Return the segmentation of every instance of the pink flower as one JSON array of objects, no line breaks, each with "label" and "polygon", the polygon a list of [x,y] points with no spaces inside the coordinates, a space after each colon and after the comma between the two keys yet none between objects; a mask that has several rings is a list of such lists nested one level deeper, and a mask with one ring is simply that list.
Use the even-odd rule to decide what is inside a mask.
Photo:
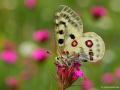
[{"label": "pink flower", "polygon": [[89,89],[93,88],[93,84],[91,80],[90,82],[90,80],[86,78],[87,79],[85,79],[81,82],[81,86],[82,90],[91,90]]},{"label": "pink flower", "polygon": [[28,9],[32,9],[35,8],[36,4],[37,4],[37,0],[24,0],[24,4]]},{"label": "pink flower", "polygon": [[100,6],[95,6],[97,7],[92,7],[90,10],[91,15],[96,19],[98,19],[106,15],[107,14],[107,10],[105,8]]},{"label": "pink flower", "polygon": [[46,30],[41,30],[43,31],[38,31],[33,33],[33,39],[38,42],[43,42],[49,39],[49,35],[50,33]]},{"label": "pink flower", "polygon": [[105,84],[112,84],[114,80],[113,77],[114,76],[110,73],[105,73],[102,77],[102,82]]},{"label": "pink flower", "polygon": [[37,61],[43,61],[47,59],[48,58],[48,54],[46,50],[42,49],[39,49],[35,50],[32,54],[32,58]]},{"label": "pink flower", "polygon": [[5,82],[6,85],[12,90],[17,90],[18,86],[18,80],[14,77],[8,77]]},{"label": "pink flower", "polygon": [[115,75],[117,79],[120,79],[120,67],[115,70]]},{"label": "pink flower", "polygon": [[1,59],[7,63],[10,64],[15,64],[16,62],[17,57],[16,52],[15,52],[11,50],[6,50],[2,52],[1,55]]},{"label": "pink flower", "polygon": [[78,77],[83,77],[83,72],[80,70],[76,70],[75,72],[75,76]]},{"label": "pink flower", "polygon": [[79,69],[80,67],[80,63],[76,62],[75,62],[73,63],[72,64],[72,65],[68,67],[69,66],[63,65],[58,64],[60,63],[56,63],[57,71],[58,80],[60,85],[63,85],[61,86],[65,89],[69,87],[79,78],[83,76],[83,72]]}]

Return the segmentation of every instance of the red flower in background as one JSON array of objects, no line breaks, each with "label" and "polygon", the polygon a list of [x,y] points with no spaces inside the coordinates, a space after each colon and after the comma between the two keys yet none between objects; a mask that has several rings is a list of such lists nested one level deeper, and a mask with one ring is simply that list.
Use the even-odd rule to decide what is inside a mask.
[{"label": "red flower in background", "polygon": [[37,0],[24,0],[24,4],[28,9],[32,9],[35,8],[36,4],[37,4]]},{"label": "red flower in background", "polygon": [[6,86],[11,90],[18,90],[18,80],[14,77],[8,77],[5,81]]},{"label": "red flower in background", "polygon": [[107,11],[104,7],[100,6],[95,6],[97,7],[92,7],[90,10],[90,12],[94,19],[98,19],[106,15],[107,15]]},{"label": "red flower in background", "polygon": [[17,55],[15,51],[11,50],[4,50],[1,54],[0,56],[2,60],[9,64],[15,64],[17,59]]},{"label": "red flower in background", "polygon": [[40,30],[42,31],[37,31],[33,33],[33,39],[38,42],[43,42],[48,40],[50,35],[50,34],[48,30]]},{"label": "red flower in background", "polygon": [[91,90],[93,87],[93,82],[87,78],[85,76],[83,80],[81,83],[81,89],[84,90]]},{"label": "red flower in background", "polygon": [[115,70],[115,75],[117,79],[120,79],[120,67]]},{"label": "red flower in background", "polygon": [[114,81],[113,75],[110,73],[106,73],[104,74],[103,74],[102,78],[102,82],[105,84],[112,84]]},{"label": "red flower in background", "polygon": [[37,61],[43,61],[47,59],[49,55],[47,51],[48,50],[40,49],[35,49],[37,50],[33,51],[32,56],[33,59]]}]

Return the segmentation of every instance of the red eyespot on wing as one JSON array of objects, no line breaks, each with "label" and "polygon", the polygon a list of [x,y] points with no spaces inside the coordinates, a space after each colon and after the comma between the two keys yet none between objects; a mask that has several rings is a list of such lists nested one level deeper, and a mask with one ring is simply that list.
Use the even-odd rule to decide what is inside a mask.
[{"label": "red eyespot on wing", "polygon": [[76,47],[78,44],[78,43],[75,39],[71,44],[72,47]]},{"label": "red eyespot on wing", "polygon": [[62,51],[62,54],[65,54],[65,51]]},{"label": "red eyespot on wing", "polygon": [[66,53],[68,56],[69,52],[68,51],[64,51],[61,53],[65,55]]},{"label": "red eyespot on wing", "polygon": [[90,48],[93,46],[93,42],[90,40],[86,40],[88,41],[85,41],[86,46]]},{"label": "red eyespot on wing", "polygon": [[69,53],[67,50],[66,52],[67,56]]}]

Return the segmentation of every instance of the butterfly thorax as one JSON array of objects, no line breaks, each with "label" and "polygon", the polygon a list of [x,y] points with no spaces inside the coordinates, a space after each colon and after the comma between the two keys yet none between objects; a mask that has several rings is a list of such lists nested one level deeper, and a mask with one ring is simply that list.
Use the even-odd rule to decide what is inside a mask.
[{"label": "butterfly thorax", "polygon": [[56,64],[58,64],[62,66],[66,65],[64,66],[70,66],[75,63],[81,63],[83,60],[85,62],[89,59],[86,54],[82,51],[81,52],[81,53],[72,52],[72,54],[71,54],[67,51],[63,51],[63,54],[62,52],[61,56],[56,57]]}]

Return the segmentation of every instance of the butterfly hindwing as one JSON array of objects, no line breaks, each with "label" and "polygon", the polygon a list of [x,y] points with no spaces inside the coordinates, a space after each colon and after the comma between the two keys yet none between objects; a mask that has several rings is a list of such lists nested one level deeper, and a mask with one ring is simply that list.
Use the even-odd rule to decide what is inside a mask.
[{"label": "butterfly hindwing", "polygon": [[78,41],[82,35],[83,31],[83,24],[80,17],[70,8],[68,6],[62,5],[61,5],[55,16],[56,16],[55,22],[56,24],[55,31],[56,35],[56,39],[58,50],[59,55],[61,53],[64,51],[69,51],[69,53],[76,52],[76,51],[79,52]]},{"label": "butterfly hindwing", "polygon": [[104,55],[105,51],[105,46],[104,42],[100,36],[93,32],[86,32],[88,33],[84,33],[83,37],[80,39],[81,45],[84,51],[84,54],[87,55],[88,59],[88,61],[93,62],[95,62],[102,59]]}]

